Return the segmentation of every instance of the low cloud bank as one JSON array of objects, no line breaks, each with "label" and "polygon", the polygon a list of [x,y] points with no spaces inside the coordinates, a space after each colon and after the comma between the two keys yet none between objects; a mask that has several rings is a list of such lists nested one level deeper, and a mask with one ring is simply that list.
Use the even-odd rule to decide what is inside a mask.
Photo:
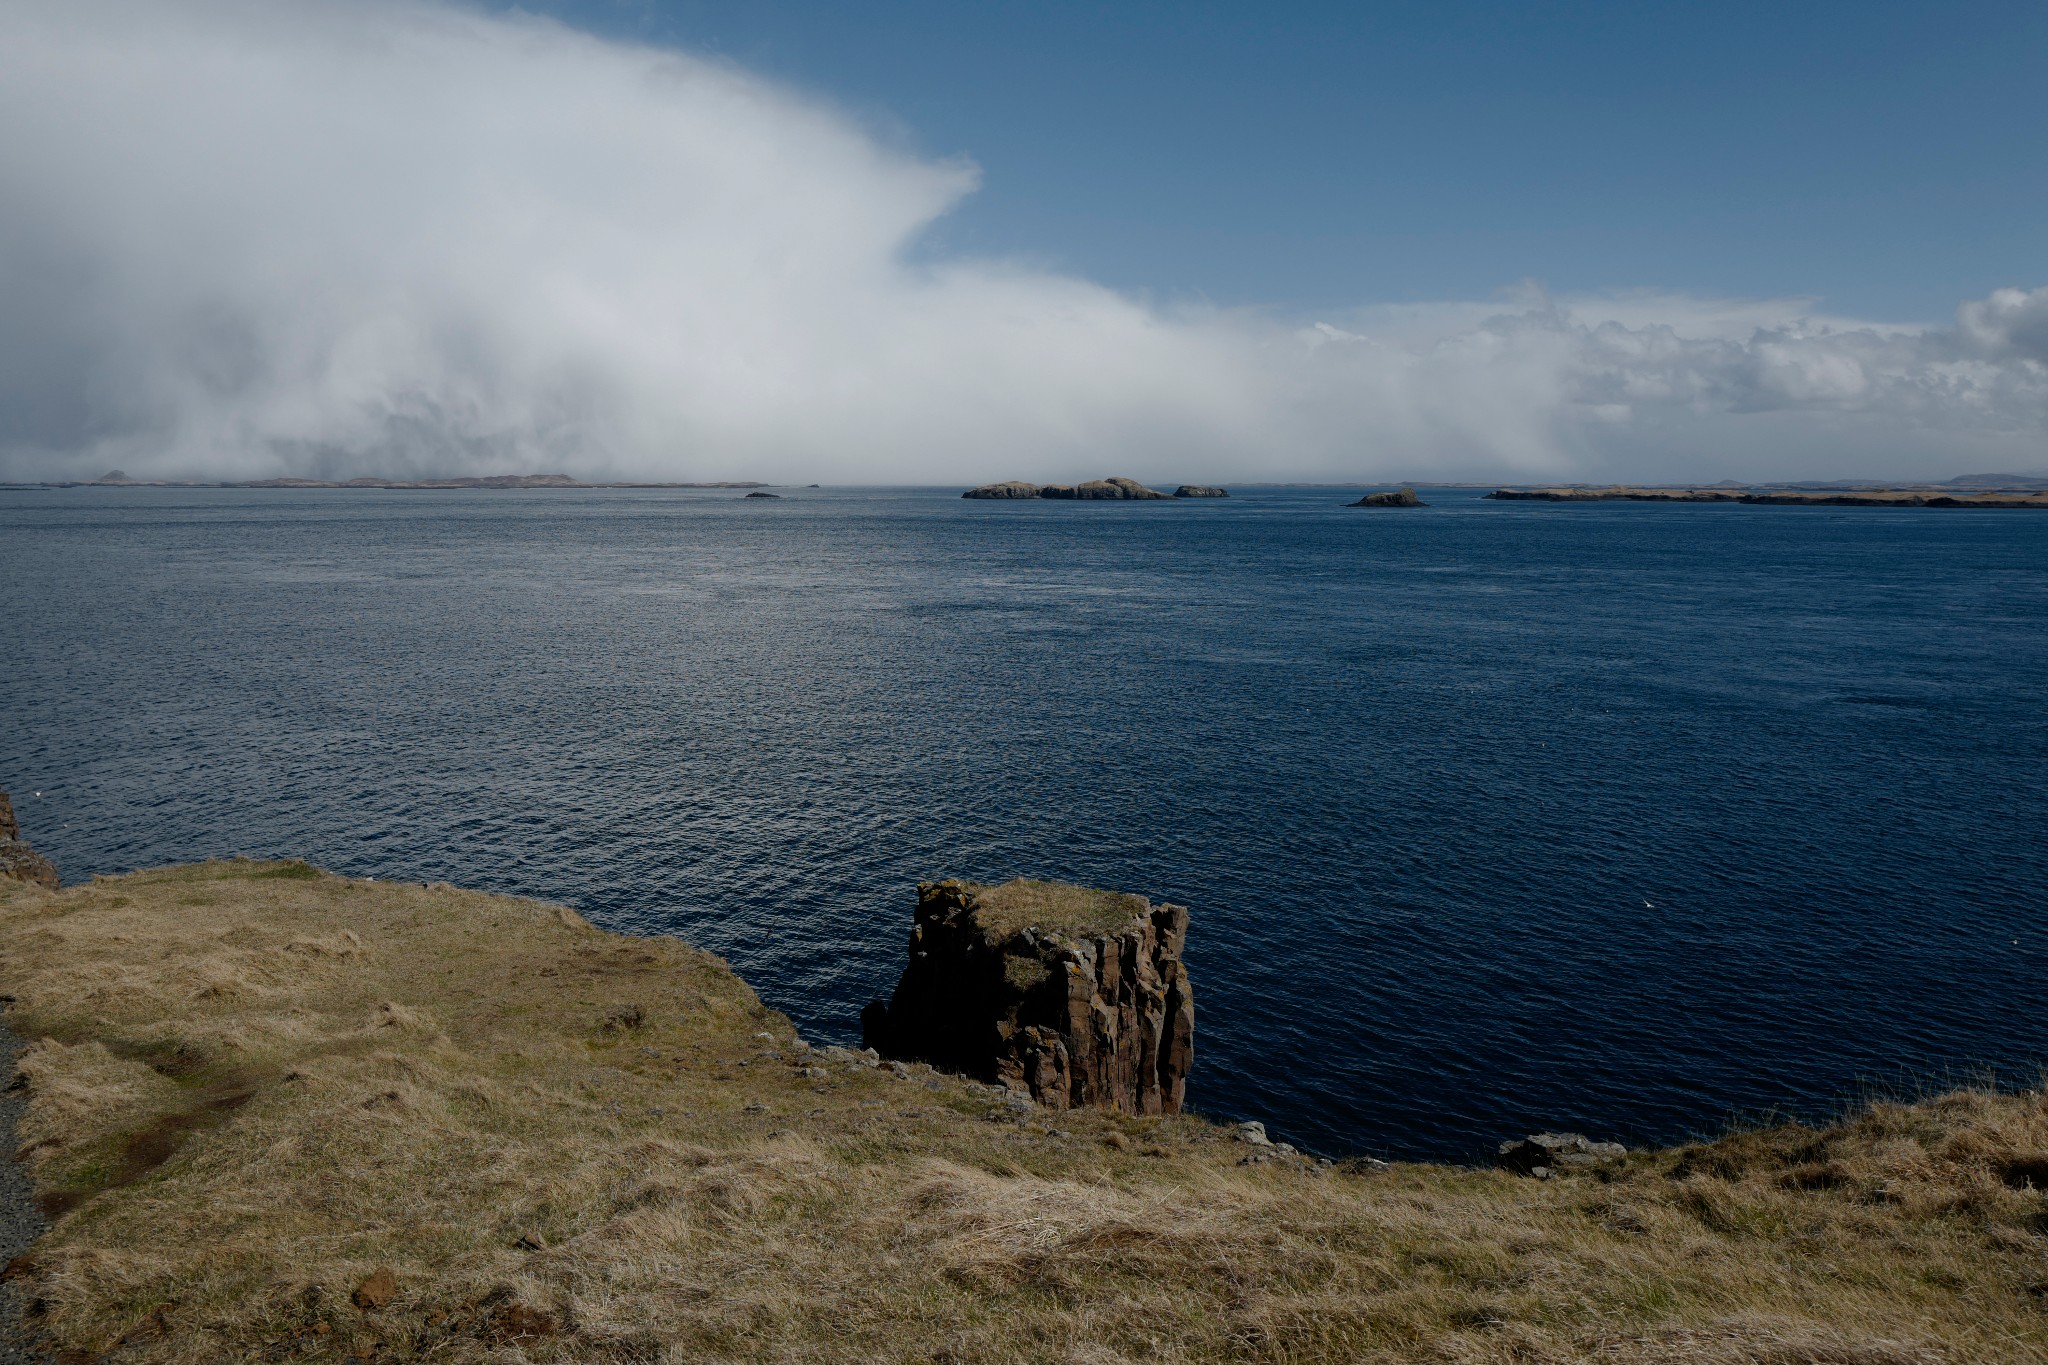
[{"label": "low cloud bank", "polygon": [[1334,311],[1315,321],[1148,304],[1074,277],[1002,260],[916,261],[910,251],[928,225],[976,187],[975,167],[907,155],[829,106],[721,63],[595,39],[548,21],[392,0],[0,0],[0,475],[21,477],[346,475],[561,471],[588,477],[950,483],[1122,473],[1165,479],[1931,475],[2048,464],[2048,290],[2007,289],[1961,306],[1951,327],[1885,325],[1822,315],[1807,301],[1727,301],[1645,293],[1560,298],[1523,288],[1496,300]]}]

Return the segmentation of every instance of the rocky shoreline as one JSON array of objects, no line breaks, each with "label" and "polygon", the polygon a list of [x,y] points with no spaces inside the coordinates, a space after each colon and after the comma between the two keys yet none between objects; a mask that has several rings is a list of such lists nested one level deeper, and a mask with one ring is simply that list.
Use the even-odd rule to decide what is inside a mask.
[{"label": "rocky shoreline", "polygon": [[1228,1126],[1171,1111],[1192,1045],[1192,993],[1178,964],[1186,911],[1133,896],[1050,883],[926,883],[905,978],[880,1025],[891,1048],[935,1052],[952,1029],[994,1082],[867,1051],[810,1045],[721,961],[674,939],[600,932],[566,908],[485,893],[336,876],[301,863],[234,859],[101,877],[63,889],[0,877],[0,982],[28,1086],[0,1097],[0,1125],[18,1119],[0,1212],[11,1289],[34,1295],[33,1336],[68,1360],[173,1365],[252,1360],[588,1363],[667,1359],[1009,1360],[1059,1358],[1241,1361],[1251,1340],[1289,1360],[1779,1362],[2027,1365],[2048,1350],[2039,1297],[2048,1098],[1960,1091],[1913,1106],[1876,1104],[1825,1129],[1786,1124],[1653,1152],[1552,1132],[1501,1144],[1494,1169],[1312,1157],[1249,1121]]}]

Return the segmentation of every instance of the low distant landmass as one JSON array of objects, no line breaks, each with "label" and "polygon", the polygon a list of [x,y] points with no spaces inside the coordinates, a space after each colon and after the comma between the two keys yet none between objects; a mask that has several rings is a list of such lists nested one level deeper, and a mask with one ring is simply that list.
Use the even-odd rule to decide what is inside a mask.
[{"label": "low distant landmass", "polygon": [[118,469],[91,480],[54,481],[28,485],[59,488],[104,486],[129,487],[284,489],[387,489],[391,490],[668,488],[683,489],[756,489],[771,486],[759,481],[671,482],[586,482],[561,474],[499,475],[441,478],[406,479],[366,476],[342,480],[289,477],[227,481],[152,480],[132,478]]},{"label": "low distant landmass", "polygon": [[[1591,487],[1576,485],[1524,488],[1501,487],[1486,495],[1489,499],[1567,502],[1628,501],[1651,502],[1706,502],[1784,505],[1865,506],[1960,508],[2048,508],[2048,481],[2038,481],[2038,491],[2021,488],[1989,488],[1981,484],[1956,481],[1946,486],[1879,487],[1860,486],[1760,487],[1724,484],[1692,488],[1626,486]],[[1979,480],[2003,476],[1970,476]]]}]

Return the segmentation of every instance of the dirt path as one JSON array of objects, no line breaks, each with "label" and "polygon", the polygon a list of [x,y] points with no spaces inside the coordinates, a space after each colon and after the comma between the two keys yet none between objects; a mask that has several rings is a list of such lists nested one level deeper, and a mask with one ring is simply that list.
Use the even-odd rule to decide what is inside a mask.
[{"label": "dirt path", "polygon": [[[46,1226],[33,1198],[26,1172],[11,1157],[17,1145],[16,1123],[25,1100],[18,1091],[0,1090],[0,1264],[24,1253]],[[0,1294],[0,1365],[45,1365],[47,1357],[24,1346],[18,1320],[19,1300],[11,1290]],[[14,1076],[14,1060],[22,1046],[19,1039],[0,1022],[0,1076],[10,1083]]]}]

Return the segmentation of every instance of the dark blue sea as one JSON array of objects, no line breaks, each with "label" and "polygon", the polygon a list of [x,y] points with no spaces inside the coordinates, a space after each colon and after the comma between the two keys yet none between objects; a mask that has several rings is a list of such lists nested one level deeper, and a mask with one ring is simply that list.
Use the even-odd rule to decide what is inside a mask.
[{"label": "dark blue sea", "polygon": [[1480,1159],[1500,1137],[1558,1125],[1633,1142],[1676,1139],[1774,1109],[1819,1116],[1867,1090],[1981,1076],[2036,1083],[2048,1036],[2048,514],[1895,509],[1490,503],[1471,490],[1425,490],[1428,510],[1348,510],[1355,490],[1245,490],[1227,501],[1160,504],[970,503],[951,490],[798,490],[775,502],[726,493],[91,490],[0,490],[0,782],[67,879],[217,854],[299,855],[345,873],[449,882],[559,900],[618,930],[677,934],[721,954],[814,1040],[856,1041],[858,1008],[894,984],[918,879],[1036,875],[1122,888],[1189,904],[1199,1026],[1191,1104],[1323,1152]]}]

